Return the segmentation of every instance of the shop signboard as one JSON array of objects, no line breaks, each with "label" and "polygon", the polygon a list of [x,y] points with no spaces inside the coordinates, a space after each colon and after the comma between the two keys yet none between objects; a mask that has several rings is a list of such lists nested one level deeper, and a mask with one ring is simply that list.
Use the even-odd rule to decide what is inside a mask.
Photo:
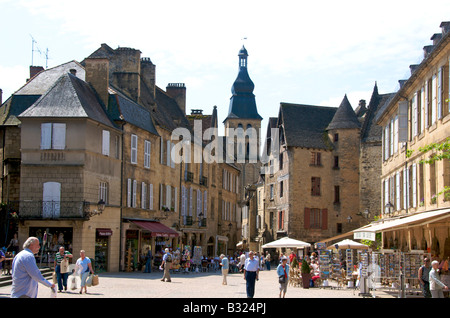
[{"label": "shop signboard", "polygon": [[376,241],[376,237],[375,232],[365,231],[357,231],[359,232],[354,232],[353,238],[356,239],[365,240]]}]

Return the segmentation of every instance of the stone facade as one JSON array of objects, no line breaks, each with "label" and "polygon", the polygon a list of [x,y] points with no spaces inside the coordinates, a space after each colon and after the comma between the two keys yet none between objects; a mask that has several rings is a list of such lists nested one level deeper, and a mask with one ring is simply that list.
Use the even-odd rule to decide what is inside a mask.
[{"label": "stone facade", "polygon": [[450,240],[448,235],[449,221],[447,210],[450,206],[450,202],[442,191],[450,185],[449,159],[445,158],[431,163],[424,163],[423,160],[429,160],[435,150],[423,151],[419,150],[434,143],[443,143],[450,137],[449,78],[450,41],[449,22],[442,22],[442,34],[436,34],[432,37],[433,45],[424,47],[424,60],[418,65],[412,65],[410,79],[400,82],[401,87],[377,118],[377,123],[383,128],[383,157],[380,189],[382,194],[381,208],[383,220],[403,218],[407,221],[407,216],[417,216],[426,217],[428,213],[444,213],[437,217],[428,219],[421,224],[412,224],[404,229],[393,228],[382,231],[383,238],[382,243],[384,248],[398,249],[405,251],[417,249],[427,251],[440,260],[450,256]]}]

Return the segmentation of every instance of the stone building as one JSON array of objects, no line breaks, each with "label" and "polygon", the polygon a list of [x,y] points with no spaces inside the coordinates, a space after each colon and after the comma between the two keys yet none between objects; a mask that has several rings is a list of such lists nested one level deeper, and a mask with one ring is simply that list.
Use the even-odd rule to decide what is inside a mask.
[{"label": "stone building", "polygon": [[377,181],[379,177],[381,159],[377,154],[381,149],[381,130],[375,127],[374,117],[379,109],[389,98],[390,94],[380,95],[376,84],[369,104],[365,107],[365,100],[360,101],[355,113],[346,95],[339,108],[298,104],[281,103],[277,117],[269,120],[265,145],[263,151],[268,157],[264,175],[264,191],[262,191],[265,212],[264,221],[259,228],[261,245],[285,236],[311,243],[322,242],[330,242],[341,237],[351,235],[350,231],[368,223],[369,215],[378,215],[379,198],[375,196],[378,191]]},{"label": "stone building", "polygon": [[450,185],[450,166],[448,156],[435,161],[427,162],[436,154],[441,154],[446,151],[426,147],[435,144],[442,144],[449,141],[450,133],[449,84],[450,34],[450,22],[441,23],[442,33],[434,34],[431,39],[434,43],[424,47],[424,59],[419,65],[410,65],[411,73],[409,79],[400,81],[400,88],[374,119],[383,130],[383,144],[380,186],[381,192],[380,210],[382,219],[355,231],[355,236],[374,240],[376,233],[382,233],[382,247],[386,249],[397,249],[402,251],[423,250],[442,260],[450,257],[450,239],[448,234],[450,211],[450,204],[447,190]]}]

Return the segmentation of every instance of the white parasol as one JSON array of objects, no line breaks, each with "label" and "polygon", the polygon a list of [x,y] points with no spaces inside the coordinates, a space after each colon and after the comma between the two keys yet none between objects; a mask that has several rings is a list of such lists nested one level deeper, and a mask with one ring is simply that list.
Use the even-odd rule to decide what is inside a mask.
[{"label": "white parasol", "polygon": [[309,243],[297,240],[288,237],[284,237],[280,239],[266,244],[261,247],[264,248],[301,248],[310,247],[311,245]]},{"label": "white parasol", "polygon": [[[369,248],[368,246],[361,243],[356,242],[349,239],[345,239],[345,240],[335,243],[327,247],[327,249],[368,249]],[[338,247],[336,248],[336,244]]]}]

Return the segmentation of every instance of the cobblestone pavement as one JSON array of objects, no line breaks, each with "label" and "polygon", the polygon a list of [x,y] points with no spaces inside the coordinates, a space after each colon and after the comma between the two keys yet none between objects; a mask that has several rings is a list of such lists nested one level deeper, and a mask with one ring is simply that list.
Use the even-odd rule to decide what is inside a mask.
[{"label": "cobblestone pavement", "polygon": [[[228,274],[228,285],[222,285],[222,279],[221,272],[217,272],[187,273],[173,273],[171,282],[161,282],[162,272],[143,273],[135,272],[103,273],[99,275],[100,285],[93,287],[88,287],[88,293],[79,295],[79,280],[76,281],[78,289],[56,294],[58,298],[176,298],[220,298],[233,299],[246,298],[246,285],[242,274],[238,273]],[[340,289],[322,288],[311,288],[307,289],[289,286],[285,298],[363,298],[358,290],[344,288]],[[279,293],[276,270],[261,271],[259,279],[256,283],[255,292],[255,298],[278,298]],[[50,298],[50,292],[49,288],[39,285],[38,298]],[[10,298],[11,286],[0,287],[0,298]],[[374,296],[378,298],[396,298],[398,295],[377,291]]]}]

